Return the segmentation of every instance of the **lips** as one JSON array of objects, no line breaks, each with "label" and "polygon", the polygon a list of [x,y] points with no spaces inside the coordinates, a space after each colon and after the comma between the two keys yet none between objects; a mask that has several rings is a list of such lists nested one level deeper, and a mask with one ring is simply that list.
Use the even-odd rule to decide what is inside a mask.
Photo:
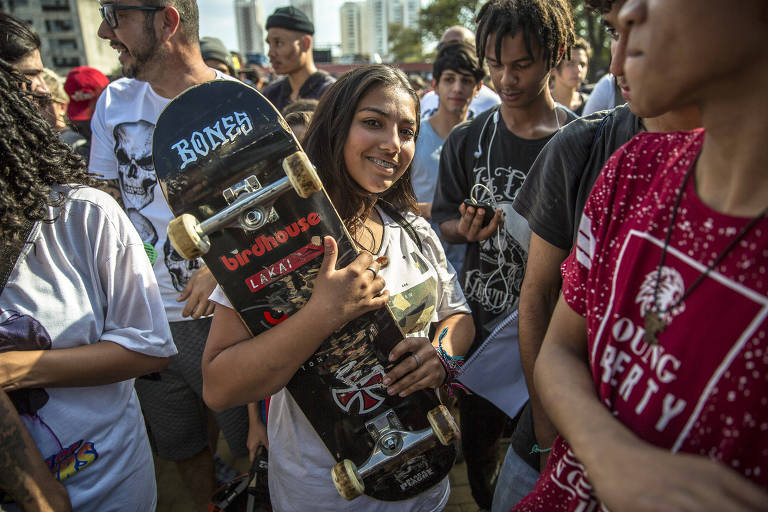
[{"label": "lips", "polygon": [[502,101],[514,101],[518,99],[522,96],[522,92],[518,91],[511,91],[507,92],[503,90],[500,94]]},{"label": "lips", "polygon": [[388,172],[394,171],[398,165],[396,163],[386,160],[380,159],[373,157],[367,157],[367,160],[371,162],[378,167]]}]

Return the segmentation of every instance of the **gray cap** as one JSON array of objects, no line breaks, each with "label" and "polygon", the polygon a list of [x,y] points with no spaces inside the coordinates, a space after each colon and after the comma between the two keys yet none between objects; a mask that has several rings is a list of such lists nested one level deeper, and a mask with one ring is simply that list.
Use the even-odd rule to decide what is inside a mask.
[{"label": "gray cap", "polygon": [[226,64],[229,69],[234,69],[233,61],[230,54],[221,40],[214,37],[204,37],[200,39],[200,47],[203,60],[217,60]]}]

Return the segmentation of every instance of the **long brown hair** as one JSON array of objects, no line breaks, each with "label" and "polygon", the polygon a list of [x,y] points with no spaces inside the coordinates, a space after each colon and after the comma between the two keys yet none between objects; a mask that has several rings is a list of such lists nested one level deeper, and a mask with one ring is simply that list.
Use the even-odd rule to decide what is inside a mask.
[{"label": "long brown hair", "polygon": [[[407,168],[402,177],[380,196],[371,194],[356,183],[349,174],[344,161],[344,148],[359,101],[369,92],[377,87],[394,87],[404,90],[414,99],[416,120],[421,116],[418,96],[411,87],[405,74],[393,67],[381,64],[372,64],[357,68],[346,73],[326,91],[320,100],[304,138],[304,150],[315,166],[339,213],[350,231],[354,233],[364,218],[368,216],[375,202],[379,198],[391,204],[400,212],[418,212],[416,200],[411,181],[411,165]],[[418,135],[417,127],[414,142]]]}]

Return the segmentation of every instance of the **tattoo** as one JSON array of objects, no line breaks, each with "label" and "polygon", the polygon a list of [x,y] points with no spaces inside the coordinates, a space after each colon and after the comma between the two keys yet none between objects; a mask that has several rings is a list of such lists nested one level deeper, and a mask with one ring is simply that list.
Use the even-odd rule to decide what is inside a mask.
[{"label": "tattoo", "polygon": [[99,180],[99,187],[102,191],[106,192],[112,196],[124,210],[125,208],[122,198],[122,195],[118,179],[108,179],[106,180]]}]

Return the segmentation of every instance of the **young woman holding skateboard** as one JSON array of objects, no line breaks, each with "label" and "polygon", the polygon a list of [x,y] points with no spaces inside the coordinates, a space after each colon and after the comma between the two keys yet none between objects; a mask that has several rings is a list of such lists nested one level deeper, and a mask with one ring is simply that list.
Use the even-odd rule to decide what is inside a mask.
[{"label": "young woman holding skateboard", "polygon": [[[336,82],[321,99],[305,137],[305,149],[361,253],[349,266],[336,270],[337,244],[331,237],[324,238],[325,256],[311,298],[305,307],[277,326],[253,338],[218,288],[211,297],[218,303],[203,360],[205,401],[215,409],[246,403],[274,394],[271,404],[269,426],[271,500],[277,510],[307,510],[320,504],[328,510],[441,510],[449,497],[448,480],[409,501],[388,503],[362,496],[353,502],[345,502],[331,485],[330,470],[335,462],[284,387],[299,368],[332,333],[364,313],[408,298],[409,307],[393,309],[401,312],[408,337],[392,349],[390,362],[410,353],[383,377],[388,394],[405,396],[418,390],[439,387],[447,377],[435,347],[439,344],[426,336],[431,323],[436,322],[436,333],[445,332],[441,345],[448,355],[461,355],[469,348],[475,330],[454,270],[447,262],[439,241],[427,222],[416,215],[416,204],[410,181],[410,167],[415,148],[419,118],[419,100],[401,71],[382,65],[371,65],[352,70]],[[397,211],[413,229],[411,233],[384,211]],[[434,312],[430,315],[413,314],[421,309]],[[414,232],[422,247],[410,237]]]}]

